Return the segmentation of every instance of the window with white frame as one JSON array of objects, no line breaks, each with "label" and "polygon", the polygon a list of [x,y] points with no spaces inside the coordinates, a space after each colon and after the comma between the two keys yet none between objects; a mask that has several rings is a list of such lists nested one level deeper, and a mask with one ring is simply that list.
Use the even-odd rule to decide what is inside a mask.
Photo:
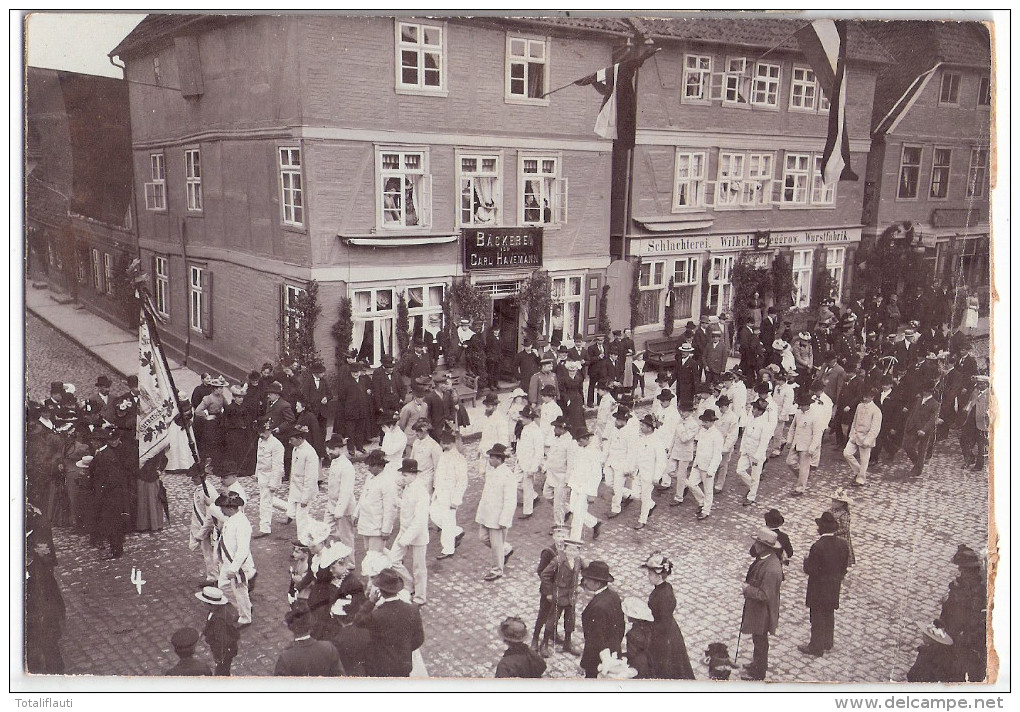
[{"label": "window with white frame", "polygon": [[781,72],[780,65],[763,62],[758,62],[755,66],[755,71],[751,91],[751,104],[757,106],[778,107]]},{"label": "window with white frame", "polygon": [[987,193],[988,169],[988,149],[984,148],[974,148],[971,153],[967,189],[967,197],[984,197]]},{"label": "window with white frame", "polygon": [[845,253],[845,247],[830,247],[826,249],[826,267],[831,279],[831,290],[829,296],[837,302],[841,301],[841,297],[843,289],[843,284]]},{"label": "window with white frame", "polygon": [[837,181],[834,181],[827,185],[823,182],[823,171],[822,156],[816,153],[814,156],[812,177],[811,182],[811,203],[815,205],[834,205]]},{"label": "window with white frame", "polygon": [[185,161],[186,195],[187,211],[202,211],[202,197],[201,168],[200,161],[200,153],[199,149],[190,149],[184,151]]},{"label": "window with white frame", "polygon": [[459,162],[460,207],[459,222],[460,226],[494,225],[500,224],[501,197],[500,192],[500,163],[498,155],[461,155]]},{"label": "window with white frame", "polygon": [[169,316],[169,271],[168,258],[156,256],[154,260],[154,303],[157,313],[165,316]]},{"label": "window with white frame", "polygon": [[985,75],[980,77],[979,82],[977,104],[979,106],[988,107],[991,103],[991,94],[990,75]]},{"label": "window with white frame", "polygon": [[727,57],[726,69],[723,79],[723,102],[731,104],[747,104],[749,99],[751,79],[749,72],[749,64],[747,58],[741,57]]},{"label": "window with white frame", "polygon": [[575,334],[581,332],[582,316],[582,276],[568,276],[552,279],[552,302],[549,318],[549,337],[552,342],[557,334],[560,339],[568,338],[572,339]]},{"label": "window with white frame", "polygon": [[521,156],[520,163],[521,224],[528,225],[538,225],[565,224],[567,220],[567,179],[560,176],[560,162],[557,156]]},{"label": "window with white frame", "polygon": [[709,274],[707,307],[710,314],[718,315],[731,309],[733,295],[732,272],[736,256],[728,255],[712,257]]},{"label": "window with white frame", "polygon": [[113,260],[112,255],[108,253],[103,253],[104,286],[105,294],[112,295],[114,292],[113,265]]},{"label": "window with white frame", "polygon": [[960,74],[948,72],[943,72],[941,80],[938,103],[944,105],[958,105],[959,101],[959,91],[961,78]]},{"label": "window with white frame", "polygon": [[307,290],[285,283],[283,291],[283,321],[282,325],[283,331],[282,348],[284,353],[288,353],[299,337],[301,325],[299,302]]},{"label": "window with white frame", "polygon": [[674,260],[673,281],[674,311],[674,320],[681,320],[693,318],[696,291],[700,276],[700,261],[698,257],[686,257]]},{"label": "window with white frame", "polygon": [[445,293],[445,285],[441,284],[428,285],[409,287],[406,293],[406,301],[408,309],[410,331],[412,338],[425,338],[424,332],[428,331],[436,341],[443,327],[443,304]]},{"label": "window with white frame", "polygon": [[547,84],[548,62],[548,42],[544,39],[531,39],[507,35],[506,48],[506,99],[540,101],[544,104],[548,101],[544,96]]},{"label": "window with white frame", "polygon": [[790,109],[801,111],[816,111],[818,107],[819,88],[814,71],[808,68],[795,66],[792,70],[791,80]]},{"label": "window with white frame", "polygon": [[289,225],[300,226],[304,224],[303,188],[301,168],[302,163],[300,147],[281,147],[278,149],[281,193],[281,215],[283,223]]},{"label": "window with white frame", "polygon": [[98,249],[92,247],[91,254],[91,271],[93,288],[98,292],[102,292],[102,273],[100,253]]},{"label": "window with white frame", "polygon": [[189,310],[190,328],[195,331],[204,332],[204,323],[203,318],[205,307],[205,298],[203,286],[203,278],[204,268],[195,266],[189,266]]},{"label": "window with white frame", "polygon": [[718,168],[717,187],[715,199],[715,208],[740,206],[743,188],[744,168],[745,157],[743,153],[720,152]]},{"label": "window with white frame", "polygon": [[903,146],[900,163],[897,198],[902,199],[916,199],[918,196],[919,178],[922,150],[921,146]]},{"label": "window with white frame", "polygon": [[813,260],[813,250],[794,250],[792,267],[794,288],[794,307],[805,307],[810,304]]},{"label": "window with white frame", "polygon": [[930,187],[930,197],[936,199],[944,199],[948,197],[948,192],[952,151],[948,148],[940,148],[936,147],[933,151],[932,169]]},{"label": "window with white frame", "polygon": [[144,184],[146,210],[153,211],[163,211],[167,210],[166,199],[165,166],[163,153],[150,154],[150,171],[151,181]]},{"label": "window with white frame", "polygon": [[746,207],[761,207],[770,205],[772,201],[772,192],[774,165],[774,153],[747,153],[747,177],[744,183],[742,195],[742,204]]},{"label": "window with white frame", "polygon": [[784,168],[782,202],[788,204],[807,204],[812,162],[811,154],[788,153],[784,156]]},{"label": "window with white frame", "polygon": [[423,151],[409,151],[392,149],[379,149],[377,153],[378,159],[379,191],[379,214],[381,227],[389,229],[405,227],[424,227],[430,224],[429,218],[431,207],[431,177],[427,172],[426,162],[427,154]]},{"label": "window with white frame", "polygon": [[665,261],[647,261],[641,263],[639,269],[639,288],[640,296],[638,308],[638,316],[641,324],[656,324],[662,320],[662,298],[666,284],[665,277]]},{"label": "window with white frame", "polygon": [[444,41],[442,26],[409,22],[396,21],[397,69],[396,85],[398,90],[430,92],[441,92],[445,90]]},{"label": "window with white frame", "polygon": [[394,300],[394,289],[390,288],[355,290],[353,294],[352,314],[353,318],[353,331],[352,346],[357,352],[358,360],[366,360],[374,365],[379,363],[383,355],[394,356],[394,325],[395,321]]},{"label": "window with white frame", "polygon": [[705,152],[691,152],[678,150],[676,154],[676,167],[673,202],[673,211],[680,211],[704,206],[705,177],[707,160]]},{"label": "window with white frame", "polygon": [[712,70],[712,57],[708,55],[697,55],[685,54],[683,81],[683,91],[682,98],[684,102],[707,102],[709,98],[709,92]]}]

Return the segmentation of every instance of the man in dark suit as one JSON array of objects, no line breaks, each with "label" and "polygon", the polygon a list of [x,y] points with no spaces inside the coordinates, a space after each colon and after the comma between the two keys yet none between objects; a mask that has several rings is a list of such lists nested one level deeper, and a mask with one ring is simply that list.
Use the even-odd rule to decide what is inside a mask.
[{"label": "man in dark suit", "polygon": [[279,381],[273,381],[267,389],[267,405],[265,417],[270,424],[271,431],[275,434],[279,433],[282,426],[292,423],[296,418],[291,404],[282,398],[283,386]]},{"label": "man in dark suit", "polygon": [[777,631],[780,608],[781,586],[784,576],[779,552],[782,548],[776,532],[768,528],[762,528],[755,534],[751,552],[755,558],[748,570],[741,590],[744,598],[741,632],[751,635],[753,644],[752,662],[744,665],[742,680],[764,680],[768,669],[769,636]]},{"label": "man in dark suit", "polygon": [[803,563],[803,570],[808,576],[806,599],[805,605],[809,608],[810,622],[810,640],[808,644],[798,645],[798,650],[808,655],[820,657],[833,647],[834,625],[834,611],[838,609],[841,585],[849,564],[849,547],[846,541],[834,536],[840,526],[831,511],[825,511],[820,517],[815,519],[820,537],[812,546]]},{"label": "man in dark suit", "polygon": [[98,504],[97,531],[111,548],[105,558],[119,558],[123,553],[123,544],[130,521],[131,496],[136,486],[138,467],[137,449],[131,455],[131,448],[122,444],[125,439],[129,440],[134,431],[115,427],[105,435],[106,446],[97,451],[91,464],[93,486]]},{"label": "man in dark suit", "polygon": [[670,385],[676,384],[676,390],[678,403],[693,401],[696,389],[700,381],[694,347],[688,343],[684,343],[678,348]]},{"label": "man in dark suit", "polygon": [[318,363],[311,367],[310,371],[303,374],[301,384],[301,393],[304,397],[304,402],[308,410],[314,414],[319,424],[320,432],[325,435],[329,409],[329,402],[332,398],[331,390],[325,376],[325,367]]},{"label": "man in dark suit", "polygon": [[424,395],[424,400],[428,408],[428,416],[434,427],[436,435],[445,425],[451,429],[455,428],[457,405],[453,398],[452,389],[447,374],[441,373],[433,376],[433,389]]},{"label": "man in dark suit", "polygon": [[521,389],[528,391],[532,376],[540,370],[541,357],[532,342],[526,340],[522,349],[516,356],[513,370],[519,379]]},{"label": "man in dark suit", "polygon": [[407,387],[395,370],[395,363],[392,357],[384,354],[381,358],[381,367],[375,370],[371,379],[371,390],[374,412],[378,414],[381,410],[399,412],[404,404],[407,391]]},{"label": "man in dark suit", "polygon": [[883,376],[880,381],[879,393],[874,402],[882,412],[882,423],[873,453],[871,466],[875,467],[881,464],[880,458],[884,454],[885,462],[891,463],[894,459],[902,439],[903,407],[904,400],[902,390],[895,387],[895,382],[892,376]]},{"label": "man in dark suit", "polygon": [[606,562],[596,560],[581,569],[581,587],[594,595],[581,615],[582,629],[584,636],[584,646],[580,663],[586,678],[596,678],[600,661],[600,652],[604,649],[608,649],[619,657],[621,653],[621,646],[625,630],[625,620],[619,595],[608,586],[614,579]]},{"label": "man in dark suit", "polygon": [[105,375],[100,375],[97,379],[96,383],[97,393],[86,402],[86,411],[89,415],[91,420],[98,423],[100,417],[108,421],[112,422],[115,408],[114,401],[111,393],[112,383],[109,377]]},{"label": "man in dark suit", "polygon": [[413,349],[410,353],[403,355],[398,370],[399,374],[405,379],[405,385],[410,385],[418,378],[425,376],[430,376],[432,372],[432,363],[426,351],[426,347],[423,340],[415,338],[412,343]]},{"label": "man in dark suit", "polygon": [[737,339],[740,356],[740,369],[745,373],[757,374],[762,354],[762,347],[757,327],[753,324],[753,317],[747,316],[743,327],[739,330]]},{"label": "man in dark suit", "polygon": [[495,323],[484,336],[485,380],[484,386],[493,389],[499,388],[499,378],[506,370],[505,365],[504,344],[499,323]]},{"label": "man in dark suit", "polygon": [[769,346],[775,340],[778,327],[778,320],[776,307],[768,307],[767,312],[760,325],[760,342]]},{"label": "man in dark suit", "polygon": [[280,653],[274,671],[274,676],[308,676],[312,677],[341,676],[345,674],[336,648],[332,642],[313,639],[311,635],[312,616],[307,602],[299,599],[285,615],[285,623],[294,636],[294,642]]},{"label": "man in dark suit", "polygon": [[939,413],[939,403],[934,397],[934,386],[930,383],[926,383],[920,387],[920,394],[906,411],[907,414],[903,429],[903,448],[913,463],[911,475],[916,478],[921,476],[926,453],[934,436]]},{"label": "man in dark suit", "polygon": [[598,380],[595,374],[597,364],[605,358],[606,354],[603,334],[595,334],[593,341],[587,348],[586,354],[587,372],[589,377],[589,381],[587,397],[587,407],[593,407],[596,405],[595,396],[595,391]]},{"label": "man in dark suit", "polygon": [[420,648],[424,641],[424,632],[418,606],[399,600],[398,595],[404,587],[404,582],[394,568],[386,568],[373,578],[369,587],[368,601],[360,607],[355,617],[354,625],[368,630],[371,642],[367,649],[367,658],[365,662],[365,674],[372,677],[409,677],[412,666],[411,656],[414,650]]},{"label": "man in dark suit", "polygon": [[892,354],[896,359],[896,371],[902,372],[916,361],[918,352],[923,354],[917,342],[919,337],[914,327],[909,327],[904,330],[903,334],[904,338],[897,343]]},{"label": "man in dark suit", "polygon": [[175,653],[179,659],[178,663],[164,673],[165,676],[211,676],[213,672],[209,664],[194,657],[195,649],[201,635],[196,629],[189,627],[177,629],[171,638],[171,643]]}]

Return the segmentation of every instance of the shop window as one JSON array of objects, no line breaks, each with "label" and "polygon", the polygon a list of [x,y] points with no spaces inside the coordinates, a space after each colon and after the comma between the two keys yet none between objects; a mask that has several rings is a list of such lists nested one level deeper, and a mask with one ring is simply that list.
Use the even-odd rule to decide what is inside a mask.
[{"label": "shop window", "polygon": [[428,227],[431,222],[431,177],[428,173],[426,164],[427,154],[423,151],[411,151],[379,149],[377,166],[379,179],[379,215],[381,228],[394,229],[413,227]]},{"label": "shop window", "polygon": [[394,299],[394,290],[391,288],[354,290],[352,309],[353,323],[352,346],[356,349],[359,360],[366,360],[375,365],[379,363],[383,355],[395,356],[393,349],[395,344],[394,333],[395,314]]},{"label": "shop window", "polygon": [[445,292],[445,285],[439,284],[422,286],[408,287],[406,294],[406,299],[408,310],[410,332],[413,338],[425,338],[424,333],[427,330],[436,341],[443,327],[443,304]]},{"label": "shop window", "polygon": [[660,322],[662,318],[662,298],[666,284],[665,279],[665,261],[649,261],[640,263],[639,272],[639,288],[640,296],[638,308],[638,317],[641,324],[655,324]]},{"label": "shop window", "polygon": [[167,210],[166,199],[165,166],[163,153],[150,154],[150,170],[151,182],[144,183],[144,190],[146,210],[151,211],[163,211]]},{"label": "shop window", "polygon": [[530,39],[508,35],[506,46],[506,74],[505,81],[507,101],[548,104],[548,100],[544,95],[546,90],[548,73],[548,42],[543,39]]},{"label": "shop window", "polygon": [[735,257],[731,255],[712,257],[709,275],[707,307],[710,314],[718,315],[730,311],[733,295],[733,286],[731,280]]},{"label": "shop window", "polygon": [[704,194],[705,190],[706,156],[705,152],[688,152],[678,150],[675,159],[676,167],[673,202],[673,212],[703,207],[705,202]]},{"label": "shop window", "polygon": [[806,250],[794,250],[793,257],[794,306],[799,308],[810,306],[813,258],[813,250]]},{"label": "shop window", "polygon": [[901,155],[897,195],[897,199],[916,199],[918,195],[919,178],[922,150],[921,146],[904,146]]},{"label": "shop window", "polygon": [[560,161],[558,157],[550,156],[522,156],[520,160],[521,221],[522,225],[559,225],[567,223],[567,212],[568,190],[567,179],[560,176]]},{"label": "shop window", "polygon": [[549,337],[551,342],[561,341],[565,338],[572,339],[574,335],[581,330],[583,297],[582,292],[582,276],[556,278],[552,279],[552,289],[553,301],[550,311],[549,319],[550,329]]},{"label": "shop window", "polygon": [[397,52],[396,73],[396,89],[407,93],[441,93],[445,91],[444,36],[444,27],[436,25],[396,21],[396,46]]},{"label": "shop window", "polygon": [[952,151],[947,148],[934,148],[933,153],[932,168],[929,197],[936,199],[944,199],[948,197],[948,192]]},{"label": "shop window", "polygon": [[700,276],[700,261],[698,257],[686,257],[674,260],[673,282],[674,310],[674,320],[681,320],[691,319],[694,313],[695,295]]},{"label": "shop window", "polygon": [[497,225],[501,223],[500,212],[501,202],[499,160],[498,155],[461,155],[459,163],[460,207],[459,218],[461,226]]}]

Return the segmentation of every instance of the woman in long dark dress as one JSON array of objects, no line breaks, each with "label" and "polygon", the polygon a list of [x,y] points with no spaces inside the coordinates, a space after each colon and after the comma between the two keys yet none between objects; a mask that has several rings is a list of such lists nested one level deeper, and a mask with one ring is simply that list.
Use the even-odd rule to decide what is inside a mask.
[{"label": "woman in long dark dress", "polygon": [[677,604],[673,587],[666,580],[672,571],[672,562],[661,553],[653,553],[643,565],[648,571],[648,578],[653,588],[648,600],[648,605],[653,617],[652,635],[648,648],[654,677],[660,679],[695,679],[682,633],[673,616]]},{"label": "woman in long dark dress", "polygon": [[319,425],[318,420],[314,413],[309,410],[305,401],[305,397],[299,395],[293,402],[293,406],[296,418],[295,425],[302,425],[308,427],[308,442],[316,452],[321,461],[325,456],[325,447],[323,435]]},{"label": "woman in long dark dress", "polygon": [[584,407],[583,378],[580,368],[580,363],[573,361],[567,361],[565,368],[559,375],[560,383],[560,392],[563,404],[564,417],[572,429],[582,428],[585,424]]},{"label": "woman in long dark dress", "polygon": [[221,420],[226,464],[235,468],[244,475],[250,475],[254,472],[257,437],[253,428],[250,410],[245,404],[246,396],[243,389],[238,386],[230,386],[232,401],[224,404]]}]

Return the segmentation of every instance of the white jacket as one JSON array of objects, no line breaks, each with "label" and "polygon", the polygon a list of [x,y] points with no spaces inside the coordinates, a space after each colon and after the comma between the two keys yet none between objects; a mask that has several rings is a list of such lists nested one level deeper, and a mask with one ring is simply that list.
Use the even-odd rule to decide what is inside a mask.
[{"label": "white jacket", "polygon": [[731,408],[738,416],[738,423],[739,427],[745,427],[751,416],[748,404],[748,391],[746,386],[742,380],[737,379],[728,388],[726,394],[731,399]]},{"label": "white jacket", "polygon": [[466,458],[455,448],[442,452],[436,468],[434,477],[432,501],[442,507],[449,508],[455,508],[461,506],[468,482],[468,471]]},{"label": "white jacket", "polygon": [[714,427],[701,428],[696,438],[697,444],[694,461],[694,466],[704,473],[714,474],[721,462],[723,451],[723,435]]},{"label": "white jacket", "polygon": [[354,492],[356,475],[354,466],[345,455],[341,454],[331,461],[328,472],[327,499],[327,508],[336,517],[352,516],[356,510],[357,503]]},{"label": "white jacket", "polygon": [[395,425],[393,426],[385,426],[383,429],[384,434],[380,446],[386,457],[390,461],[402,459],[407,445],[408,439],[407,434]]},{"label": "white jacket", "polygon": [[609,429],[613,427],[613,414],[616,410],[617,404],[616,400],[610,393],[606,393],[599,402],[598,409],[596,417],[594,434],[600,443],[602,439],[606,437]]},{"label": "white jacket", "polygon": [[611,469],[616,473],[628,473],[633,471],[637,434],[629,425],[635,420],[631,419],[624,427],[618,428],[614,425],[607,430],[606,437],[603,447],[603,457],[605,469]]},{"label": "white jacket", "polygon": [[586,448],[574,442],[568,452],[567,463],[567,483],[571,490],[593,497],[598,495],[598,489],[603,477],[603,452],[595,443],[593,437]]},{"label": "white jacket", "polygon": [[397,484],[399,463],[390,462],[382,472],[377,475],[369,475],[363,485],[357,511],[357,534],[364,536],[383,536],[392,533],[397,516],[398,500],[398,488]]},{"label": "white jacket", "polygon": [[539,425],[544,437],[544,444],[549,445],[555,436],[553,429],[552,422],[563,415],[562,410],[556,401],[551,401],[542,404],[539,410],[540,416],[539,421]]},{"label": "white jacket", "polygon": [[411,451],[411,458],[416,460],[420,475],[424,477],[427,482],[432,479],[439,460],[443,452],[441,446],[430,435],[423,438],[417,438],[413,441]]},{"label": "white jacket", "polygon": [[538,424],[533,421],[523,427],[516,451],[516,472],[531,474],[537,472],[542,463],[544,456],[544,435]]},{"label": "white jacket", "polygon": [[858,403],[850,431],[850,438],[858,447],[874,447],[882,425],[882,411],[873,401]]},{"label": "white jacket", "polygon": [[653,403],[652,413],[660,420],[660,426],[654,433],[659,440],[662,448],[667,454],[671,447],[676,428],[680,421],[680,414],[675,405],[672,401],[664,408],[658,405],[659,401]]},{"label": "white jacket", "polygon": [[700,420],[693,414],[688,417],[681,416],[678,420],[669,449],[669,458],[681,461],[689,461],[693,459],[695,450],[695,439],[700,429]]},{"label": "white jacket", "polygon": [[224,521],[220,534],[219,544],[217,549],[221,563],[220,573],[221,577],[227,575],[236,576],[238,571],[243,571],[249,581],[256,571],[250,548],[252,532],[252,526],[242,511],[238,511]]},{"label": "white jacket", "polygon": [[779,420],[785,422],[796,413],[795,396],[797,385],[788,382],[777,386],[773,394],[773,397],[777,407]]},{"label": "white jacket", "polygon": [[217,533],[217,527],[213,515],[209,510],[218,495],[216,488],[207,481],[206,488],[209,493],[207,497],[201,484],[197,486],[193,495],[193,505],[189,536],[189,548],[193,551],[197,550],[202,540],[209,539],[214,544]]},{"label": "white jacket", "polygon": [[285,448],[275,436],[271,435],[266,439],[258,438],[257,447],[255,471],[257,481],[260,487],[268,487],[272,489],[280,487],[284,473],[284,460]]},{"label": "white jacket", "polygon": [[544,469],[547,475],[547,482],[553,486],[561,486],[566,484],[567,459],[569,450],[575,442],[569,432],[565,432],[561,435],[554,436],[547,449],[544,462]]},{"label": "white jacket", "polygon": [[318,492],[318,481],[320,464],[318,456],[312,445],[302,439],[301,444],[293,449],[292,456],[288,501],[310,505]]},{"label": "white jacket", "polygon": [[479,447],[479,452],[482,457],[488,457],[484,454],[496,443],[502,443],[508,447],[510,444],[510,433],[509,420],[506,414],[502,413],[497,410],[491,415],[484,418],[481,425]]},{"label": "white jacket", "polygon": [[764,463],[767,456],[767,449],[771,438],[770,421],[764,413],[758,416],[753,416],[746,425],[741,440],[740,453],[747,456],[755,463]]},{"label": "white jacket", "polygon": [[661,440],[653,433],[639,435],[634,445],[634,473],[641,481],[647,483],[659,481],[665,471],[666,461],[665,453],[661,446]]},{"label": "white jacket", "polygon": [[715,424],[715,428],[723,435],[723,453],[727,453],[732,452],[735,446],[739,431],[738,418],[737,414],[731,409],[720,415]]},{"label": "white jacket", "polygon": [[426,546],[429,542],[429,507],[430,497],[427,489],[428,485],[424,475],[420,473],[404,487],[400,497],[399,512],[399,533],[394,541],[395,545],[408,546]]}]

